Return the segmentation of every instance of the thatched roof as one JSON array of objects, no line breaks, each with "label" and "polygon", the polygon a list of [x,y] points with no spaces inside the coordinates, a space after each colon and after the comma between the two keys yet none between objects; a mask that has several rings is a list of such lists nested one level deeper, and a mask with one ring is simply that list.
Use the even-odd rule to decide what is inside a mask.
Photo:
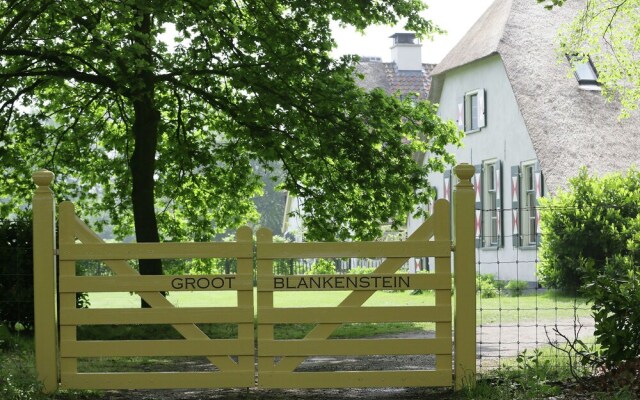
[{"label": "thatched roof", "polygon": [[548,189],[554,192],[560,187],[564,187],[568,178],[576,175],[581,166],[585,166],[592,172],[601,174],[625,170],[640,161],[640,116],[636,115],[629,119],[618,121],[620,106],[615,102],[607,103],[600,91],[586,91],[579,88],[568,64],[558,52],[557,33],[561,25],[570,22],[584,6],[584,0],[566,2],[564,6],[549,11],[532,0],[496,0],[456,46],[434,70],[432,88],[429,99],[439,103],[443,82],[448,71],[493,54],[498,54],[501,58],[543,171]]},{"label": "thatched roof", "polygon": [[405,94],[411,92],[418,93],[420,99],[426,99],[431,85],[431,72],[436,65],[430,64],[422,64],[422,71],[399,71],[395,63],[385,63],[377,61],[361,61],[356,67],[356,71],[360,74],[364,75],[364,79],[356,81],[359,86],[367,90],[371,90],[377,88],[381,88],[390,94],[394,94],[398,92]]}]

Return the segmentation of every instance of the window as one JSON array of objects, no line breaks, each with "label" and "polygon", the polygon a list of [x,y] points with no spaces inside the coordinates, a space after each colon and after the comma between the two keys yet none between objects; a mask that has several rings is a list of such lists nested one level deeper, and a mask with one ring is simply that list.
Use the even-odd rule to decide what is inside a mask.
[{"label": "window", "polygon": [[538,203],[539,199],[543,194],[543,175],[540,169],[540,166],[536,160],[532,160],[511,167],[511,177],[512,183],[511,187],[512,199],[512,242],[514,247],[533,247],[539,245],[540,239],[540,228],[539,224],[540,218]]},{"label": "window", "polygon": [[463,130],[466,132],[475,132],[486,126],[485,91],[483,88],[466,93],[458,102],[458,112],[457,121],[459,129]]},{"label": "window", "polygon": [[573,70],[575,76],[578,81],[580,89],[587,90],[597,91],[601,90],[599,83],[597,81],[598,76],[597,71],[590,57],[589,56],[575,55],[566,55]]},{"label": "window", "polygon": [[521,219],[521,226],[522,246],[534,246],[537,242],[537,212],[536,187],[535,164],[531,163],[522,165],[521,184],[521,194],[522,204],[520,221]]},{"label": "window", "polygon": [[483,238],[482,243],[483,247],[495,247],[499,245],[500,238],[499,225],[499,173],[498,162],[495,160],[483,162],[482,175],[483,185],[482,201],[483,205],[482,231]]}]

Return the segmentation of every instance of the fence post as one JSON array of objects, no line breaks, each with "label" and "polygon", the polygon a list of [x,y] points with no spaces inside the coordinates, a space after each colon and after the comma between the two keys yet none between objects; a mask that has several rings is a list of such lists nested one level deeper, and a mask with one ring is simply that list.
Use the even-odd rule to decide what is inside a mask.
[{"label": "fence post", "polygon": [[37,187],[33,197],[33,250],[34,304],[35,344],[35,358],[38,380],[42,383],[44,392],[51,393],[57,391],[59,380],[58,353],[58,328],[57,305],[56,262],[55,216],[54,195],[50,188],[54,175],[51,171],[40,170],[32,174],[33,181]]},{"label": "fence post", "polygon": [[455,187],[453,197],[454,227],[454,240],[455,252],[454,256],[455,292],[455,323],[454,354],[455,386],[456,390],[475,386],[476,374],[476,305],[475,260],[475,191],[471,179],[476,169],[471,165],[463,163],[455,167],[454,171],[459,181]]}]

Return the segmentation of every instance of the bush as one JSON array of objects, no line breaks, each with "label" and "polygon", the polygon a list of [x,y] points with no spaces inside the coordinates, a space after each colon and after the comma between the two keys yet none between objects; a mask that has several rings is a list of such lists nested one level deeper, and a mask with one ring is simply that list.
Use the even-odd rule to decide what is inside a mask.
[{"label": "bush", "polygon": [[34,321],[33,284],[33,259],[32,226],[31,221],[0,221],[0,322],[7,322],[7,326],[12,327],[18,322],[27,327],[33,327]]},{"label": "bush", "polygon": [[356,268],[352,268],[349,270],[349,274],[370,274],[374,273],[375,269],[374,267],[354,267]]},{"label": "bush", "polygon": [[524,293],[529,287],[529,285],[527,281],[517,280],[513,280],[508,282],[506,286],[504,287],[510,294],[510,295],[514,297],[518,297]]},{"label": "bush", "polygon": [[541,199],[541,226],[543,239],[541,245],[541,261],[538,272],[543,284],[547,287],[575,293],[589,281],[584,278],[588,270],[602,271],[607,261],[615,256],[627,254],[627,242],[631,239],[632,231],[629,226],[640,213],[640,172],[632,168],[626,175],[615,174],[602,178],[590,177],[584,168],[578,176],[569,182],[569,190],[561,192],[554,197]]},{"label": "bush", "polygon": [[331,261],[326,259],[317,259],[311,267],[312,268],[305,273],[311,275],[317,275],[336,274],[336,268],[335,264]]},{"label": "bush", "polygon": [[632,361],[640,359],[640,299],[640,265],[629,256],[619,256],[608,262],[603,270],[593,269],[589,271],[592,275],[593,281],[584,288],[592,305],[595,327],[594,337],[599,349],[595,357],[596,363],[610,369],[622,365],[627,361]]},{"label": "bush", "polygon": [[481,298],[493,298],[497,296],[498,292],[495,279],[492,274],[481,274],[476,277],[476,289],[480,294]]}]

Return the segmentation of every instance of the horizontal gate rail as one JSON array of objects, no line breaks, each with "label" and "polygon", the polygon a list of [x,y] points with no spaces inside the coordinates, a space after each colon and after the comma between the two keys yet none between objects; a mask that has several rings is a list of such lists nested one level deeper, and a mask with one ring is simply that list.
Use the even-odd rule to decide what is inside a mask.
[{"label": "horizontal gate rail", "polygon": [[253,290],[253,274],[231,274],[227,275],[183,275],[139,276],[71,276],[61,277],[59,281],[59,292],[156,292],[159,287],[170,288],[174,290],[206,291],[213,290],[219,291],[224,290]]},{"label": "horizontal gate rail", "polygon": [[60,246],[60,261],[79,260],[120,260],[143,259],[168,259],[191,258],[230,258],[245,257],[253,252],[253,243],[229,243],[225,242],[211,243],[178,243],[166,242],[164,243],[110,243],[88,244],[75,244],[71,246]]},{"label": "horizontal gate rail", "polygon": [[[304,388],[420,386],[448,386],[452,385],[451,298],[451,248],[449,222],[449,202],[437,201],[433,216],[405,242],[272,244],[272,232],[264,228],[257,232],[258,294],[258,386],[263,387]],[[435,354],[436,370],[296,372],[296,368],[309,356],[367,356],[381,354],[392,355]],[[273,272],[273,263],[276,259],[314,257],[385,257],[385,261],[371,274],[332,276],[311,275],[299,276],[276,276]],[[412,322],[436,322],[436,338],[414,339],[328,339],[333,332],[344,323],[366,323]],[[274,292],[289,290],[347,290],[352,292],[336,307],[274,307],[273,300]],[[386,289],[427,289],[436,291],[436,306],[371,307],[362,305],[377,291]],[[432,275],[396,274],[396,271],[413,256],[427,256],[436,258],[436,273]],[[292,324],[312,323],[317,325],[303,340],[274,340],[274,326],[278,324]]]},{"label": "horizontal gate rail", "polygon": [[174,389],[242,387],[253,386],[253,381],[248,383],[246,371],[214,372],[149,372],[137,373],[133,372],[127,373],[83,373],[79,374],[67,373],[63,371],[61,375],[62,380],[68,388],[83,389]]},{"label": "horizontal gate rail", "polygon": [[329,372],[298,372],[294,373],[286,372],[271,372],[260,375],[259,386],[267,388],[318,388],[367,387],[373,388],[378,387],[428,387],[451,386],[447,382],[451,382],[451,368],[447,370],[432,370],[422,371],[416,370],[394,371],[351,371]]}]

